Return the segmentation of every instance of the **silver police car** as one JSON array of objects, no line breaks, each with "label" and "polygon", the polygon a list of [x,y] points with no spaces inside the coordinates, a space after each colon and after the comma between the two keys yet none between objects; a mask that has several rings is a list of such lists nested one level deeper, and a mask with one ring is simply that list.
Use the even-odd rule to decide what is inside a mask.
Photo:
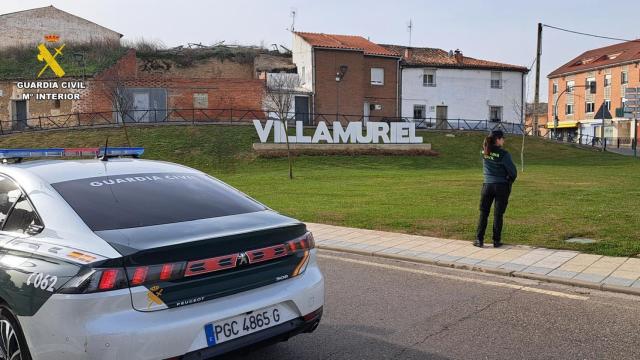
[{"label": "silver police car", "polygon": [[[233,188],[199,171],[173,163],[136,159],[144,150],[140,148],[102,148],[98,149],[40,149],[0,150],[0,234],[0,358],[13,360],[134,359],[206,359],[244,347],[287,339],[294,335],[315,330],[321,318],[324,300],[324,280],[317,263],[313,237],[303,223],[277,213]],[[76,157],[87,154],[100,155],[98,160],[21,160],[31,157]]]}]

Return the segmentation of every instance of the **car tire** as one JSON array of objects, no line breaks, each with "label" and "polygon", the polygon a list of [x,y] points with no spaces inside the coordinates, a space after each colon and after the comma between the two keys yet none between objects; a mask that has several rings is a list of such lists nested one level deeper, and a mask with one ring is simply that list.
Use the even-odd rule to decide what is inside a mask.
[{"label": "car tire", "polygon": [[0,305],[0,359],[5,360],[32,360],[28,348],[26,341],[19,324],[13,312],[5,305]]}]

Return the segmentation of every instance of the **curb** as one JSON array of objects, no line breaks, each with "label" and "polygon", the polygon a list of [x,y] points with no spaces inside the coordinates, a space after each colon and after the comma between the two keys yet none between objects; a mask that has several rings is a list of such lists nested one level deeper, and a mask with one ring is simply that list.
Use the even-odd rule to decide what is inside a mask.
[{"label": "curb", "polygon": [[640,288],[634,288],[607,284],[595,283],[584,281],[530,273],[493,268],[486,268],[473,265],[456,263],[444,261],[392,254],[379,253],[361,250],[336,247],[316,244],[316,248],[320,249],[359,255],[406,261],[430,265],[485,273],[502,276],[520,278],[577,287],[587,288],[602,291],[620,293],[629,295],[640,296]]}]

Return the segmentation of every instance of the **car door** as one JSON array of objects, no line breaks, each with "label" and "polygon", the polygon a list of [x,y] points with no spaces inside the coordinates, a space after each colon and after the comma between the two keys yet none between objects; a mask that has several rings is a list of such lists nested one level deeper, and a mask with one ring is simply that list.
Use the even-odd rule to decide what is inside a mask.
[{"label": "car door", "polygon": [[37,236],[45,227],[36,210],[28,197],[13,180],[0,174],[0,297],[7,303],[18,316],[32,316],[56,290],[77,273],[80,267],[70,261],[66,261],[57,256],[57,251],[63,248],[50,244],[46,244],[40,241]]}]

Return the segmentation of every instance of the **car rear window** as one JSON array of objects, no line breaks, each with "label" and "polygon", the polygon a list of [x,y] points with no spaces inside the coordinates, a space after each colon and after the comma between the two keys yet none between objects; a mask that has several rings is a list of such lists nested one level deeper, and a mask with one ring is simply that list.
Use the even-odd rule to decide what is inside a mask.
[{"label": "car rear window", "polygon": [[121,229],[157,225],[247,213],[265,210],[263,206],[235,190],[205,175],[190,173],[147,173],[87,178],[56,183],[52,185],[70,205],[93,231]]}]

